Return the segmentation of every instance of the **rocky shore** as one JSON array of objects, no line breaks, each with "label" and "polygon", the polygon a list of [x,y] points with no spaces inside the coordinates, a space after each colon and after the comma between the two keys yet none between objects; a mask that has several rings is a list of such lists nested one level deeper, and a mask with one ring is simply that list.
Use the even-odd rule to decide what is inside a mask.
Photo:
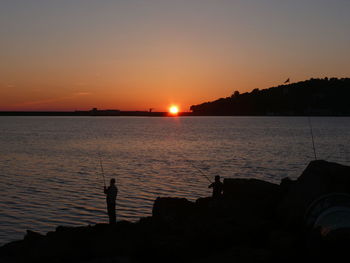
[{"label": "rocky shore", "polygon": [[0,248],[0,262],[155,262],[289,262],[303,260],[330,260],[335,261],[343,255],[347,255],[347,248],[350,238],[350,167],[324,161],[312,161],[297,180],[283,179],[280,185],[254,179],[224,179],[224,196],[219,200],[213,200],[209,197],[199,199],[194,202],[178,198],[159,198],[155,200],[151,217],[142,218],[136,223],[121,221],[114,226],[103,224],[81,227],[57,227],[55,231],[43,235],[28,230],[23,240],[8,243]]}]

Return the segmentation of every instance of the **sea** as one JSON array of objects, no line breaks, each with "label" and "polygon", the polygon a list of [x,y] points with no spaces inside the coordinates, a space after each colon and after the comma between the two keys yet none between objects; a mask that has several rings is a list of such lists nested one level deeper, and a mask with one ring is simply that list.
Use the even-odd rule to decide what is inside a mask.
[{"label": "sea", "polygon": [[119,191],[117,199],[117,220],[127,220],[135,222],[142,217],[151,216],[153,201],[158,197],[179,197],[194,201],[198,198],[210,195],[209,182],[216,174],[224,178],[256,178],[278,184],[285,177],[296,179],[314,158],[350,165],[350,117],[146,117],[8,117],[2,116],[0,122],[0,245],[23,238],[27,229],[44,234],[60,225],[67,226],[79,226],[108,222],[103,186],[112,178],[116,179]]}]

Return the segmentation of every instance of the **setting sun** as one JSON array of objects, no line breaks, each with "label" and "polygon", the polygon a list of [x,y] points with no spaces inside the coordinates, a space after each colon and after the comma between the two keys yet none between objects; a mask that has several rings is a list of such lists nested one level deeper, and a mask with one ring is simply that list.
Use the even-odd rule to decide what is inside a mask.
[{"label": "setting sun", "polygon": [[178,114],[179,110],[180,109],[176,106],[172,106],[169,108],[169,112],[172,114]]}]

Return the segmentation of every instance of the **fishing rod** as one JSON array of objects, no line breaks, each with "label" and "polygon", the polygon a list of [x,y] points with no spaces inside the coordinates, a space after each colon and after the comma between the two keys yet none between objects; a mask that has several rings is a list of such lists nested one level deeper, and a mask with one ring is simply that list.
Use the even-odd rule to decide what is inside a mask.
[{"label": "fishing rod", "polygon": [[102,153],[98,152],[100,165],[101,171],[101,172],[103,179],[104,187],[106,187],[105,176],[103,167],[101,154]]},{"label": "fishing rod", "polygon": [[308,116],[308,120],[310,128],[310,130],[312,141],[313,149],[315,160],[317,160],[316,149],[315,150],[314,138],[312,126],[310,118],[310,116]]},{"label": "fishing rod", "polygon": [[203,176],[211,183],[212,183],[212,182],[208,176],[199,168],[194,165],[191,161],[184,157],[185,156],[180,155],[186,162],[190,163],[190,165],[194,168]]}]

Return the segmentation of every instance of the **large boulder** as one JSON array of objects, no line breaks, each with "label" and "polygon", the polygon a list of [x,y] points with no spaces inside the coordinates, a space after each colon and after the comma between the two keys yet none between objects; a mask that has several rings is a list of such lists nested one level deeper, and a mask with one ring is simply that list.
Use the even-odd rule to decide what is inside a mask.
[{"label": "large boulder", "polygon": [[153,206],[152,215],[154,219],[159,220],[170,222],[181,222],[186,219],[194,212],[195,204],[191,202],[184,198],[159,197],[155,201]]},{"label": "large boulder", "polygon": [[249,222],[265,219],[272,216],[276,205],[278,203],[280,195],[280,186],[276,184],[271,183],[256,179],[224,179],[224,186],[223,199],[226,204],[226,207],[237,220]]},{"label": "large boulder", "polygon": [[294,225],[296,226],[303,223],[304,216],[308,208],[312,202],[324,195],[332,193],[350,193],[350,167],[321,160],[317,160],[309,163],[309,164],[300,177],[295,181],[289,183],[283,198],[282,199],[277,210],[281,220],[290,226]]},{"label": "large boulder", "polygon": [[223,194],[225,199],[230,198],[228,199],[233,199],[241,201],[248,200],[260,200],[264,199],[265,200],[273,197],[279,194],[279,185],[260,180],[256,179],[237,179],[227,178],[224,179],[223,190],[224,190]]}]

